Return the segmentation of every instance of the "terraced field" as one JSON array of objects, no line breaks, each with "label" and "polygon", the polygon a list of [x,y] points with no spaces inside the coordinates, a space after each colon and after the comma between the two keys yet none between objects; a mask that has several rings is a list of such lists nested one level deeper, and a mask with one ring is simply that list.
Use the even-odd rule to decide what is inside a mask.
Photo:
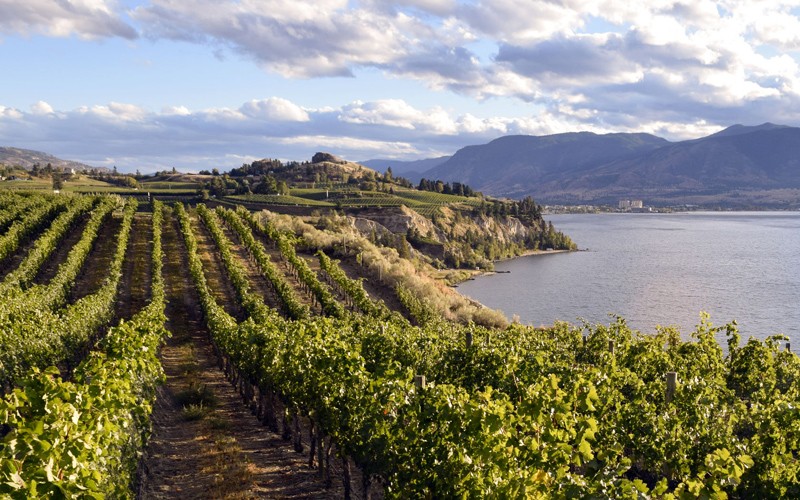
[{"label": "terraced field", "polygon": [[235,203],[245,203],[249,205],[284,206],[324,207],[328,208],[341,207],[369,207],[373,208],[406,206],[419,212],[423,215],[430,216],[435,209],[444,206],[452,206],[463,208],[479,206],[481,198],[459,196],[400,188],[393,188],[391,193],[379,191],[363,191],[348,187],[328,190],[324,189],[299,188],[291,189],[290,195],[269,195],[257,194],[228,196],[225,199]]}]

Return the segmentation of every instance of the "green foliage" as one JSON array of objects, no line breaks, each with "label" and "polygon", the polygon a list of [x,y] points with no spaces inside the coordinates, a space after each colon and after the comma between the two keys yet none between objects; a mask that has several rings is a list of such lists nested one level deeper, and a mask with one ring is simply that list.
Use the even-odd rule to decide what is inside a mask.
[{"label": "green foliage", "polygon": [[382,301],[376,302],[370,299],[360,280],[353,280],[348,277],[336,262],[332,261],[322,250],[318,250],[317,254],[322,271],[329,277],[352,304],[365,314],[375,317],[386,317],[390,313]]},{"label": "green foliage", "polygon": [[160,245],[161,205],[156,201],[154,208],[153,290],[151,303],[129,321],[110,329],[98,346],[76,369],[73,381],[62,381],[56,368],[48,368],[41,372],[37,369],[0,402],[0,422],[7,430],[0,447],[0,496],[12,498],[78,498],[132,498],[131,487],[141,453],[150,431],[149,416],[155,396],[156,384],[164,378],[156,352],[166,333],[165,329],[163,279],[160,275],[162,254]]},{"label": "green foliage", "polygon": [[[9,280],[0,286],[3,301],[0,305],[0,342],[4,348],[0,352],[0,386],[8,387],[33,368],[43,368],[52,364],[62,364],[78,357],[86,348],[93,335],[113,317],[117,286],[122,274],[122,267],[136,205],[134,200],[126,205],[114,255],[110,263],[105,282],[97,292],[86,296],[65,307],[68,293],[87,257],[102,222],[115,206],[118,200],[114,198],[103,198],[93,212],[80,240],[75,244],[54,278],[46,285],[37,285],[24,290],[19,285],[29,283],[36,274],[41,258],[34,252],[29,255],[32,261],[25,260]],[[58,235],[59,230],[45,232],[33,248],[49,248],[56,244],[50,241]],[[74,198],[73,202],[78,205],[83,204],[82,198]]]},{"label": "green foliage", "polygon": [[235,213],[228,211],[223,213],[243,240],[261,268],[264,275],[268,277],[291,317],[296,319],[309,316],[309,309],[299,301],[291,287],[279,271],[271,263],[262,245],[253,238],[252,229],[266,236],[276,244],[298,279],[304,286],[306,291],[311,293],[320,304],[325,314],[336,316],[340,316],[344,313],[340,305],[336,302],[329,289],[318,280],[315,273],[311,270],[305,260],[297,256],[293,245],[286,237],[271,227],[267,227],[257,222],[250,212],[244,209],[240,209]]},{"label": "green foliage", "polygon": [[437,321],[442,321],[442,317],[430,305],[426,303],[403,285],[399,284],[395,287],[396,295],[403,306],[416,323],[423,326],[430,324]]},{"label": "green foliage", "polygon": [[[735,327],[714,328],[704,318],[690,342],[684,342],[670,329],[649,337],[630,330],[623,321],[575,329],[564,324],[546,330],[517,326],[497,330],[429,321],[417,328],[387,320],[355,315],[346,319],[272,320],[266,323],[225,321],[211,331],[240,376],[267,390],[274,390],[298,412],[313,419],[369,476],[381,478],[387,497],[514,497],[537,496],[597,497],[705,497],[750,496],[754,491],[776,496],[796,494],[793,450],[798,450],[797,433],[780,434],[777,424],[765,440],[755,440],[742,426],[765,428],[771,420],[761,408],[749,407],[728,386],[728,375],[737,363],[725,357],[715,339],[722,333],[733,334]],[[789,423],[796,415],[787,401],[771,400],[769,414]],[[681,381],[671,401],[666,401],[665,371],[677,371]],[[778,351],[758,365],[768,373],[777,373]],[[428,374],[427,388],[414,385],[414,373]],[[797,365],[781,362],[782,373],[797,375]]]},{"label": "green foliage", "polygon": [[65,208],[67,200],[52,198],[44,198],[39,205],[26,212],[24,218],[18,219],[0,236],[0,261],[2,261],[11,255],[16,251],[23,240]]},{"label": "green foliage", "polygon": [[[263,397],[280,397],[290,414],[309,419],[344,455],[353,459],[367,479],[379,479],[386,498],[516,498],[539,497],[599,498],[800,498],[800,359],[782,347],[783,336],[741,343],[735,324],[715,328],[705,315],[688,340],[669,327],[648,336],[631,330],[621,318],[608,325],[488,328],[443,322],[406,288],[397,292],[416,319],[417,327],[389,314],[366,297],[360,282],[347,279],[338,264],[320,251],[320,265],[364,313],[285,319],[257,301],[219,223],[220,217],[237,233],[253,257],[263,250],[252,237],[253,221],[244,214],[198,206],[198,213],[214,237],[227,271],[250,317],[238,324],[215,300],[208,287],[189,215],[182,204],[174,207],[188,251],[189,270],[214,342],[227,371],[245,391],[256,388]],[[150,304],[130,321],[113,328],[78,368],[73,381],[61,381],[57,370],[32,363],[29,377],[16,376],[17,387],[0,402],[0,421],[5,432],[0,447],[0,496],[23,498],[42,496],[127,497],[138,454],[149,433],[148,416],[161,372],[155,354],[164,334],[160,239],[162,207],[154,203],[153,297]],[[211,403],[200,385],[187,395],[187,418],[200,418]],[[267,225],[259,226],[291,261],[295,240]],[[41,335],[9,318],[2,346],[14,345],[8,332],[24,333],[34,347]],[[23,294],[61,311],[62,282],[56,292]],[[0,311],[9,311],[19,292],[6,292]],[[667,372],[677,372],[677,386],[668,392]],[[128,241],[121,235],[113,261],[117,262]],[[23,358],[12,357],[3,350],[3,368]],[[127,221],[134,213],[128,204],[122,217]],[[728,338],[727,353],[718,343]],[[118,274],[113,263],[109,279]],[[83,321],[75,309],[74,322]]]}]

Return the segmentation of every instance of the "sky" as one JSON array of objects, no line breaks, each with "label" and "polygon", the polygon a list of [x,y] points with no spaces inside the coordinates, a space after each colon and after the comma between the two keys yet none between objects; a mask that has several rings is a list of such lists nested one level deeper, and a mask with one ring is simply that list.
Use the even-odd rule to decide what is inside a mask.
[{"label": "sky", "polygon": [[734,124],[756,125],[766,122],[800,126],[800,0],[705,1],[551,0],[0,0],[0,145],[33,149],[96,166],[117,167],[122,171],[229,169],[260,158],[306,161],[317,151],[330,152],[353,161],[381,158],[411,160],[453,154],[458,148],[513,134],[543,135],[579,131],[602,133],[647,132],[672,140],[699,138]]}]

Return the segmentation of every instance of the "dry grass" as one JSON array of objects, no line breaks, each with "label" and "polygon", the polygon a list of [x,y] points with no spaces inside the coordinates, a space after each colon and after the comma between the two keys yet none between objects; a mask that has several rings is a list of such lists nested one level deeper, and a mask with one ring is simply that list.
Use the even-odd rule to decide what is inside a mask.
[{"label": "dry grass", "polygon": [[420,259],[402,259],[395,249],[375,245],[357,231],[347,217],[339,216],[330,217],[321,225],[327,229],[321,230],[297,217],[275,214],[264,210],[260,215],[270,221],[279,229],[290,231],[299,236],[312,248],[323,248],[327,253],[342,252],[346,243],[348,255],[359,254],[361,262],[374,279],[378,279],[387,286],[393,288],[401,284],[437,310],[445,319],[465,323],[474,322],[478,324],[493,327],[505,327],[509,322],[502,312],[490,309],[474,301],[463,296],[436,278],[440,273]]}]

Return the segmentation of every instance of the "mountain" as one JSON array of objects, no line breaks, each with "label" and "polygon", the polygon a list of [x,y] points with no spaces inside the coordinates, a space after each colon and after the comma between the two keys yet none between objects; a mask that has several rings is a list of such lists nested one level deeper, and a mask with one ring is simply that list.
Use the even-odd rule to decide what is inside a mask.
[{"label": "mountain", "polygon": [[358,163],[380,172],[386,172],[387,168],[392,168],[393,175],[404,177],[416,183],[423,177],[423,173],[440,165],[449,159],[450,155],[441,157],[410,161],[406,161],[383,159],[375,159],[363,161]]},{"label": "mountain", "polygon": [[782,125],[778,125],[769,122],[756,126],[748,126],[737,124],[731,126],[721,131],[711,135],[710,137],[732,136],[749,134],[753,132],[762,131],[768,131],[772,130],[790,128],[790,127]]},{"label": "mountain", "polygon": [[517,198],[530,195],[540,203],[615,203],[619,198],[636,198],[653,205],[692,204],[747,207],[751,206],[800,207],[800,128],[765,123],[759,126],[735,125],[715,134],[695,140],[672,142],[647,134],[613,134],[599,135],[587,132],[541,136],[506,136],[484,145],[464,147],[442,164],[424,173],[425,177],[465,183],[487,194]]},{"label": "mountain", "polygon": [[82,170],[86,169],[95,170],[96,168],[82,163],[58,158],[50,154],[38,151],[11,147],[0,147],[0,164],[11,166],[20,166],[28,170],[32,168],[34,164],[38,163],[43,167],[50,163],[53,167],[64,168],[72,168],[76,170]]},{"label": "mountain", "polygon": [[612,134],[600,135],[588,132],[580,132],[541,136],[505,136],[482,146],[469,146],[460,150],[444,163],[424,173],[424,177],[452,181],[460,181],[489,194],[504,195],[527,192],[532,185],[575,175],[615,159],[631,157],[639,153],[651,151],[669,143],[665,140],[648,134]]}]

